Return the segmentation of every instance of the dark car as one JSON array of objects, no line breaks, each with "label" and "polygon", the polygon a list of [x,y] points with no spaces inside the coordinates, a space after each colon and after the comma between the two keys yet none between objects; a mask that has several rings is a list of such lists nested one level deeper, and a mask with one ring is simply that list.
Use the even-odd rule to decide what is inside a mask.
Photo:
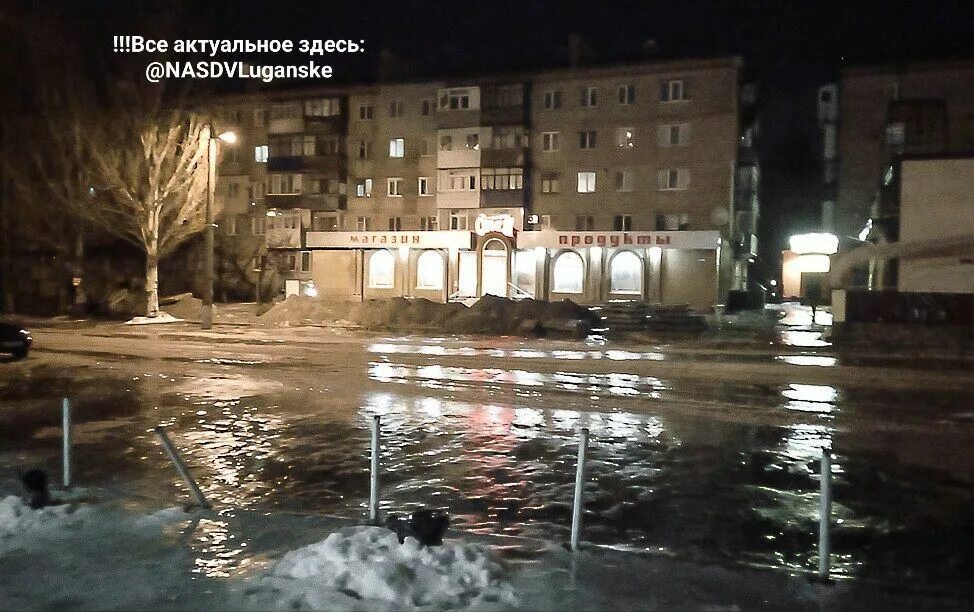
[{"label": "dark car", "polygon": [[0,353],[9,353],[15,358],[20,359],[26,357],[32,344],[32,338],[29,332],[21,326],[12,323],[4,322],[0,322]]}]

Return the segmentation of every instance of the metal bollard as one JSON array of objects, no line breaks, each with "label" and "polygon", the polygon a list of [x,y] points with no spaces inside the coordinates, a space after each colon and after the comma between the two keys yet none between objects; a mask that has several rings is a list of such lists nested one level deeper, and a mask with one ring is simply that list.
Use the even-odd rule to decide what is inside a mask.
[{"label": "metal bollard", "polygon": [[820,488],[820,514],[819,537],[819,558],[818,579],[825,581],[829,580],[830,568],[830,522],[832,495],[831,486],[831,457],[829,448],[823,448],[821,463]]},{"label": "metal bollard", "polygon": [[379,443],[380,416],[374,415],[371,424],[371,452],[370,485],[369,520],[373,523],[377,523],[378,517],[379,491],[378,493],[379,454],[380,450]]},{"label": "metal bollard", "polygon": [[159,438],[166,452],[172,461],[178,473],[183,479],[192,493],[196,500],[197,504],[200,508],[208,509],[212,507],[206,499],[196,482],[191,475],[188,468],[179,455],[165,431],[164,427],[160,426],[153,430]]},{"label": "metal bollard", "polygon": [[573,508],[573,510],[570,545],[573,552],[578,550],[582,516],[582,501],[584,478],[584,472],[589,435],[589,430],[583,427],[580,431],[580,439],[578,448],[577,463]]},{"label": "metal bollard", "polygon": [[71,439],[72,435],[71,428],[71,410],[70,401],[67,397],[62,399],[62,431],[63,453],[62,476],[63,485],[66,489],[71,487]]}]

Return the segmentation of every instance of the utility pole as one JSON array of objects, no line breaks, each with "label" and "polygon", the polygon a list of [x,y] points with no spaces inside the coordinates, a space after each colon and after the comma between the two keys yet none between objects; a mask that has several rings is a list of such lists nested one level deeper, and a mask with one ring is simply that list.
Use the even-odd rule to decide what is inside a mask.
[{"label": "utility pole", "polygon": [[201,329],[212,329],[213,313],[214,265],[214,220],[213,215],[216,177],[217,139],[212,122],[209,127],[207,196],[205,211],[204,269],[204,278],[203,297],[201,311]]}]

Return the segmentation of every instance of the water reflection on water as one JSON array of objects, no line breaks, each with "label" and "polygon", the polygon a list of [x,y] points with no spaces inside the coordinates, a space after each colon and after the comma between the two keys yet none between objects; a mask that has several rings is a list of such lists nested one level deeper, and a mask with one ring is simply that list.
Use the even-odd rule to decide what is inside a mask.
[{"label": "water reflection on water", "polygon": [[[625,373],[591,374],[568,369],[548,374],[521,369],[457,367],[443,364],[407,365],[376,361],[369,364],[369,385],[333,400],[318,384],[298,389],[225,371],[192,377],[152,374],[106,386],[97,402],[79,403],[81,418],[119,423],[117,435],[78,440],[79,461],[87,483],[107,482],[122,475],[163,497],[183,489],[149,432],[160,423],[167,426],[208,496],[221,510],[188,534],[196,571],[211,576],[234,575],[253,561],[245,534],[231,532],[234,509],[282,510],[364,517],[368,494],[369,420],[381,414],[381,511],[406,511],[426,505],[448,508],[457,527],[478,532],[533,536],[549,542],[568,539],[578,428],[587,427],[592,432],[585,495],[584,538],[593,542],[675,552],[683,557],[743,561],[790,568],[812,568],[816,564],[818,463],[823,448],[833,448],[835,485],[835,565],[837,573],[960,577],[974,554],[956,545],[970,523],[971,487],[940,472],[899,463],[893,455],[871,454],[850,442],[843,416],[870,408],[863,399],[829,385],[794,384],[771,389],[761,409],[788,416],[787,424],[715,419],[733,394],[714,391],[715,413],[653,410],[660,393],[673,391],[658,378]],[[17,421],[18,439],[2,437],[10,449],[57,448],[58,440],[33,435],[57,420],[54,412],[47,421]],[[600,403],[600,412],[576,410],[553,391]],[[479,390],[475,401],[454,392],[471,385]],[[16,402],[20,391],[3,389],[3,397]],[[26,389],[23,394],[43,392],[43,386]],[[530,402],[544,392],[546,402]],[[49,385],[61,392],[63,382]]]}]

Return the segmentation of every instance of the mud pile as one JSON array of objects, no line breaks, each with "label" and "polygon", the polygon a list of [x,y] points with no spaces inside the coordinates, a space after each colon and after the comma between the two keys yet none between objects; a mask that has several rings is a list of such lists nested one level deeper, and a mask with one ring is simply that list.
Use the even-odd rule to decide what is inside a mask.
[{"label": "mud pile", "polygon": [[531,336],[566,335],[583,337],[589,333],[595,321],[593,313],[587,308],[570,301],[548,302],[530,299],[516,300],[487,295],[468,308],[460,303],[440,303],[421,298],[395,298],[388,300],[371,300],[359,303],[339,302],[301,296],[290,296],[257,319],[260,324],[278,326],[323,325],[354,325],[370,330],[391,330],[403,332],[435,332],[457,334],[527,335]]}]

